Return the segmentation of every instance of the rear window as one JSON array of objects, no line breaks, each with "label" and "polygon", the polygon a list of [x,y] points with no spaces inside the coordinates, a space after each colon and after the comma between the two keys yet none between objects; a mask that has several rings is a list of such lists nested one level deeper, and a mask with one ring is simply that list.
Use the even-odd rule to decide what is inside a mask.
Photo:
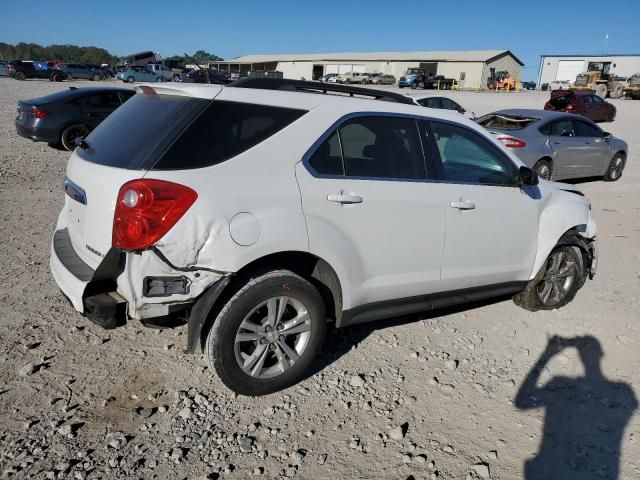
[{"label": "rear window", "polygon": [[236,156],[267,139],[302,116],[306,111],[302,110],[227,101],[215,101],[188,127],[153,168],[160,170],[183,169],[197,168],[215,165]]},{"label": "rear window", "polygon": [[143,94],[133,97],[110,115],[86,138],[90,148],[86,150],[76,149],[76,153],[84,160],[107,166],[129,169],[149,169],[189,122],[210,104],[210,100],[179,96]]},{"label": "rear window", "polygon": [[527,127],[537,121],[537,118],[517,115],[495,114],[488,114],[478,119],[476,123],[488,129],[511,130],[509,131],[520,130]]}]

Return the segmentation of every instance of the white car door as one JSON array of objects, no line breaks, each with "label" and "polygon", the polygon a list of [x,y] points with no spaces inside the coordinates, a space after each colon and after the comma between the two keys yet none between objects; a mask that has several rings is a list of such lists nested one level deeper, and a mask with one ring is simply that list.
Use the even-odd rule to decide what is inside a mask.
[{"label": "white car door", "polygon": [[329,262],[337,271],[343,284],[343,308],[347,309],[369,303],[417,296],[439,291],[440,267],[444,238],[445,215],[441,187],[437,182],[427,181],[425,163],[417,122],[410,118],[375,116],[360,116],[346,121],[336,130],[327,133],[296,168],[296,175],[302,192],[302,203],[309,235],[310,251]]},{"label": "white car door", "polygon": [[520,188],[517,184],[518,167],[498,148],[478,133],[464,127],[446,123],[431,122],[431,136],[434,140],[433,155],[440,157],[438,168],[443,188],[446,216],[445,245],[442,263],[442,286],[444,290],[456,290],[465,288],[496,285],[529,280],[536,253],[538,230],[538,196],[537,187]]}]

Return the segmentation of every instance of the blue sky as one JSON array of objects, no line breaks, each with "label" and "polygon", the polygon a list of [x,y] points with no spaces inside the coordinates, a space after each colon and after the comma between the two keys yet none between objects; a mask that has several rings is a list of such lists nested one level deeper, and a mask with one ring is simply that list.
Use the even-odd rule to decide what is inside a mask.
[{"label": "blue sky", "polygon": [[159,51],[164,57],[203,49],[227,59],[250,53],[295,53],[361,51],[511,49],[525,64],[523,79],[536,79],[540,53],[603,53],[605,33],[609,34],[607,53],[640,53],[640,0],[512,0],[508,2],[485,0],[420,0],[386,1],[373,0],[269,1],[244,0],[236,1],[177,0],[133,1],[111,0],[32,0],[28,1],[0,0],[0,41],[15,43],[22,41],[42,44],[65,43],[103,47],[120,56],[144,50]]}]

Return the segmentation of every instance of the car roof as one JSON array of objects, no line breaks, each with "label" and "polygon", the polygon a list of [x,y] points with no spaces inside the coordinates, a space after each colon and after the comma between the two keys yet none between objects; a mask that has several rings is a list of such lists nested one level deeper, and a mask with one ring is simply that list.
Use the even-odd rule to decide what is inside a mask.
[{"label": "car roof", "polygon": [[529,117],[536,118],[542,120],[564,117],[570,116],[575,114],[570,114],[563,112],[558,112],[549,110],[533,109],[505,109],[501,110],[495,111],[489,114],[501,114],[508,115]]},{"label": "car roof", "polygon": [[136,92],[186,96],[213,100],[217,97],[227,100],[309,110],[324,106],[334,109],[339,116],[353,112],[371,112],[394,113],[454,121],[454,122],[475,125],[475,122],[468,121],[456,112],[436,109],[427,109],[414,103],[402,103],[355,97],[339,94],[327,94],[273,90],[252,88],[243,88],[210,84],[158,83],[141,83],[135,87]]},{"label": "car roof", "polygon": [[80,87],[82,88],[71,87],[68,89],[53,93],[49,95],[28,100],[23,103],[31,104],[40,104],[55,103],[69,99],[101,92],[124,92],[131,91],[131,89],[116,87],[109,87],[103,86],[101,87]]}]

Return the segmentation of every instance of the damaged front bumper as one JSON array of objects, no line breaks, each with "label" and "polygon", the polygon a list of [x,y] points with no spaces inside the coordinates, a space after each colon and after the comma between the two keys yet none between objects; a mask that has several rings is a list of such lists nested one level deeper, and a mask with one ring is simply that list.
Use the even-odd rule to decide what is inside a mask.
[{"label": "damaged front bumper", "polygon": [[99,266],[94,270],[81,259],[74,250],[68,231],[64,228],[56,231],[51,242],[50,261],[51,272],[57,284],[76,310],[98,325],[107,328],[114,328],[129,319],[148,320],[168,316],[178,311],[184,311],[210,287],[226,277],[227,273],[196,267],[176,267],[156,248],[139,252],[124,252],[113,248],[108,252]]}]

